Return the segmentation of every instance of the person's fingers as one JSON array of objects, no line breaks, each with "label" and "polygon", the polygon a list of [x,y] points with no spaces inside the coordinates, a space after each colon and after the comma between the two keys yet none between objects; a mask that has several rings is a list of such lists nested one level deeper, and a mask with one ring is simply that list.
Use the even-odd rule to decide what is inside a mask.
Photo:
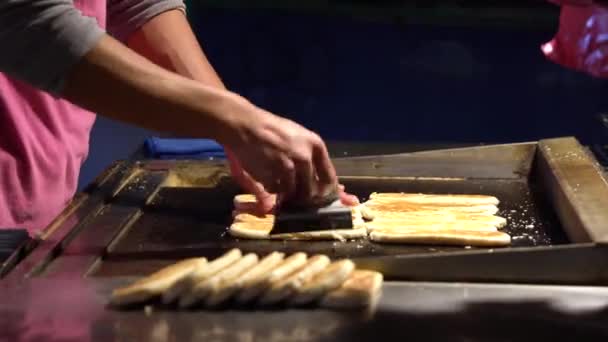
[{"label": "person's fingers", "polygon": [[232,176],[242,189],[247,192],[252,194],[257,198],[258,208],[262,213],[266,213],[272,210],[274,203],[271,194],[267,192],[262,184],[257,181],[243,169],[239,161],[232,152],[226,149],[226,153],[229,160],[230,171]]},{"label": "person's fingers", "polygon": [[325,194],[334,190],[337,183],[337,177],[336,172],[326,147],[321,138],[315,135],[313,147],[313,162],[317,178],[318,176],[319,192]]},{"label": "person's fingers", "polygon": [[245,179],[243,175],[244,171],[238,159],[229,149],[225,149],[226,154],[229,162],[228,164],[230,169],[231,177],[246,191],[250,191],[251,184]]},{"label": "person's fingers", "polygon": [[315,187],[316,183],[314,167],[310,158],[300,158],[295,162],[296,168],[296,178],[297,182],[296,195],[298,200],[305,201],[312,199],[313,197],[317,195]]},{"label": "person's fingers", "polygon": [[281,161],[278,178],[280,179],[280,186],[279,190],[282,199],[288,199],[292,197],[296,191],[297,187],[297,171],[295,163],[290,159],[284,156]]},{"label": "person's fingers", "polygon": [[252,187],[251,193],[256,197],[257,201],[257,206],[259,211],[264,214],[269,213],[273,208],[275,204],[272,196],[264,187],[261,183],[257,182],[249,175],[245,171],[245,177],[249,178],[251,183],[254,184]]},{"label": "person's fingers", "polygon": [[346,206],[356,206],[360,204],[358,197],[354,195],[346,193],[347,192],[341,191],[339,193],[340,201]]},{"label": "person's fingers", "polygon": [[360,202],[357,196],[345,192],[345,186],[342,184],[338,184],[338,190],[340,199],[343,204],[347,206],[356,206],[360,204]]},{"label": "person's fingers", "polygon": [[272,195],[267,191],[261,183],[256,181],[245,171],[244,171],[242,175],[242,183],[244,187],[247,191],[255,196],[257,201],[257,208],[260,214],[265,214],[271,212],[275,204]]}]

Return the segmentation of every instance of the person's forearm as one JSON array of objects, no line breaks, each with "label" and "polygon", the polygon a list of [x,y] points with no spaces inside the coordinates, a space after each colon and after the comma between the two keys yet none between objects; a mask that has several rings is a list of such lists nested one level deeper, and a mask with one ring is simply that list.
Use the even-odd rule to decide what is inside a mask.
[{"label": "person's forearm", "polygon": [[73,69],[66,80],[63,97],[81,106],[104,116],[150,129],[195,137],[202,137],[214,139],[222,143],[226,140],[229,122],[244,100],[234,94],[208,86],[181,76],[157,66],[110,37],[106,35]]},{"label": "person's forearm", "polygon": [[210,86],[225,89],[225,86],[209,62],[197,40],[183,12],[179,10],[172,10],[163,13],[153,18],[131,35],[127,40],[127,45],[132,49],[158,65],[184,76]]}]

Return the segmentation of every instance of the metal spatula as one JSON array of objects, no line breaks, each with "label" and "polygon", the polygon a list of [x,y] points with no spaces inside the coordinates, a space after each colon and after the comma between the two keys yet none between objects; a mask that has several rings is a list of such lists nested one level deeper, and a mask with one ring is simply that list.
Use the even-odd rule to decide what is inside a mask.
[{"label": "metal spatula", "polygon": [[276,209],[275,216],[275,220],[271,235],[278,234],[325,230],[344,229],[353,228],[352,215],[351,208],[345,206],[341,203],[337,190],[329,195],[306,204],[292,202],[280,203]]}]

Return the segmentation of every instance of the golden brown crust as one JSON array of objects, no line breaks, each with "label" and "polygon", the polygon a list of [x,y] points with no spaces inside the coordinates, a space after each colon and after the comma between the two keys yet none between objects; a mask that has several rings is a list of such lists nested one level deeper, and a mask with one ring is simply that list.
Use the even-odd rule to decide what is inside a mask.
[{"label": "golden brown crust", "polygon": [[128,305],[146,301],[160,295],[178,281],[189,275],[198,267],[204,266],[208,261],[204,258],[190,258],[165,267],[125,287],[115,289],[112,293],[110,303],[113,305]]},{"label": "golden brown crust", "polygon": [[308,281],[300,288],[290,302],[297,305],[307,304],[314,301],[315,301],[330,291],[340,287],[345,282],[355,269],[355,264],[350,260],[346,259],[334,262],[322,271]]},{"label": "golden brown crust", "polygon": [[434,223],[482,223],[495,226],[498,228],[505,226],[507,222],[505,218],[499,216],[470,213],[447,212],[443,213],[431,212],[381,212],[371,221],[376,222],[380,221],[395,222],[401,222],[405,221],[410,222],[416,222],[433,224]]},{"label": "golden brown crust", "polygon": [[339,288],[332,291],[325,295],[320,302],[321,307],[336,309],[346,309],[369,306],[379,298],[382,286],[383,278],[382,274],[374,271],[362,270],[355,270],[343,284]]},{"label": "golden brown crust", "polygon": [[260,304],[265,305],[274,304],[280,302],[296,293],[298,289],[302,287],[304,283],[319,273],[330,264],[330,259],[324,255],[315,255],[307,260],[306,264],[286,277],[272,284],[263,294],[259,301]]},{"label": "golden brown crust", "polygon": [[[381,275],[368,271],[357,271],[352,261],[347,259],[337,261],[332,263],[326,255],[316,255],[307,259],[306,253],[296,253],[285,259],[282,252],[272,252],[259,262],[257,254],[250,253],[229,264],[226,263],[226,254],[208,264],[225,264],[221,270],[201,282],[180,297],[179,308],[189,307],[201,301],[207,307],[214,307],[235,297],[237,303],[246,303],[259,297],[255,304],[262,305],[273,304],[286,301],[288,305],[298,305],[322,301],[326,307],[349,308],[369,306],[378,295],[382,280]],[[202,258],[195,258],[178,262],[159,271],[128,286],[113,291],[113,303],[122,305],[140,303],[154,296],[158,296],[177,275],[183,276],[182,272],[191,264],[195,267],[202,262],[207,262]]]},{"label": "golden brown crust", "polygon": [[[180,298],[179,304],[182,308],[191,306],[202,300],[208,299],[208,296],[212,296],[221,290],[220,289],[235,280],[239,276],[255,265],[258,261],[257,254],[249,253],[211,277],[198,283],[189,291],[183,294]],[[220,301],[218,297],[210,300],[209,305],[213,305]]]},{"label": "golden brown crust", "polygon": [[368,232],[377,231],[406,231],[417,230],[440,231],[448,230],[451,231],[468,231],[491,232],[498,231],[495,225],[476,222],[426,222],[403,220],[404,221],[390,220],[384,220],[380,219],[367,223],[366,225]]},{"label": "golden brown crust", "polygon": [[452,206],[488,205],[497,205],[501,202],[494,196],[482,195],[456,194],[433,194],[411,193],[371,193],[368,199],[379,201],[385,199],[392,200],[390,201],[397,200],[418,204],[427,204],[441,206],[445,205]]},{"label": "golden brown crust", "polygon": [[498,211],[498,207],[490,204],[485,205],[465,206],[444,206],[422,205],[396,201],[377,202],[372,201],[370,202],[365,202],[366,209],[375,213],[380,212],[410,212],[430,214],[442,214],[467,213],[471,214],[492,215],[496,214]]},{"label": "golden brown crust", "polygon": [[305,265],[308,258],[307,254],[302,252],[297,252],[288,257],[271,272],[267,280],[271,284],[280,280],[286,277],[300,268]]},{"label": "golden brown crust", "polygon": [[[239,194],[234,197],[233,202],[234,206],[237,211],[244,212],[256,212],[258,207],[257,206],[257,201],[256,197],[252,194]],[[276,202],[276,195],[271,193],[271,199],[273,203]]]},{"label": "golden brown crust", "polygon": [[499,210],[496,206],[499,202],[495,197],[482,195],[437,195],[394,193],[375,193],[370,196],[370,200],[364,203],[364,216],[369,216],[374,219],[366,223],[370,239],[375,242],[409,244],[429,244],[471,246],[505,246],[510,244],[510,235],[497,231],[507,223],[503,217],[493,215]]},{"label": "golden brown crust", "polygon": [[226,267],[227,267],[241,258],[242,252],[238,249],[231,249],[223,255],[208,263],[197,267],[189,274],[176,282],[165,291],[163,292],[162,297],[163,303],[168,304],[172,303],[180,297],[183,293],[187,292],[196,284],[214,275]]},{"label": "golden brown crust", "polygon": [[463,246],[496,247],[507,246],[511,243],[510,235],[499,231],[493,232],[455,230],[430,230],[426,229],[414,230],[389,230],[376,229],[369,234],[372,241],[391,243],[423,244],[428,245],[456,245]]}]

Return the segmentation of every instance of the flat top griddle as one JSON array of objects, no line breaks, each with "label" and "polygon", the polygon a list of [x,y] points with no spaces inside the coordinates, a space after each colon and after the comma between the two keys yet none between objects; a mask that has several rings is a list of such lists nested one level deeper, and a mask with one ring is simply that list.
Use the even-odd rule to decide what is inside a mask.
[{"label": "flat top griddle", "polygon": [[[225,182],[212,189],[186,188],[164,188],[159,191],[143,214],[122,237],[112,244],[99,268],[90,274],[97,276],[123,276],[141,272],[146,272],[177,259],[199,255],[217,256],[231,248],[239,248],[245,252],[253,252],[264,254],[277,250],[289,253],[303,251],[311,254],[322,253],[334,258],[435,253],[466,250],[462,247],[426,246],[379,244],[365,239],[345,242],[329,241],[276,241],[235,239],[225,232],[231,221],[232,198],[237,192],[233,185]],[[512,247],[544,246],[567,243],[568,240],[550,207],[534,189],[534,185],[520,180],[507,180],[498,182],[493,180],[425,181],[342,179],[348,190],[363,199],[373,191],[384,192],[404,191],[409,192],[442,193],[485,194],[497,196],[501,201],[499,214],[507,218],[509,222],[505,229],[513,238]],[[122,268],[126,259],[131,266]],[[214,204],[201,206],[196,203],[210,203]]]},{"label": "flat top griddle", "polygon": [[385,340],[442,341],[542,341],[557,340],[586,341],[605,341],[608,336],[605,308],[608,304],[608,292],[607,288],[494,285],[395,282],[385,284],[382,298],[373,310],[358,312],[335,312],[324,310],[239,310],[191,311],[179,312],[157,309],[145,313],[141,310],[121,311],[108,309],[105,304],[111,290],[128,279],[37,278],[18,286],[0,285],[0,340],[15,341],[41,340],[46,341],[148,341],[152,342],[181,341],[371,341]]},{"label": "flat top griddle", "polygon": [[[374,262],[364,264],[383,270],[388,279],[443,280],[442,275],[451,274],[450,280],[497,280],[483,276],[491,265],[471,271],[463,264],[450,264],[452,257],[464,254],[479,260],[489,260],[489,253],[515,255],[529,249],[540,251],[602,241],[608,230],[601,218],[606,215],[608,187],[595,162],[574,139],[564,138],[538,142],[441,150],[416,153],[340,158],[334,160],[342,181],[349,191],[365,200],[371,192],[403,192],[482,194],[494,195],[500,199],[500,214],[508,219],[506,230],[513,238],[512,247],[494,249],[457,247],[380,244],[364,240],[344,242],[332,241],[273,241],[236,239],[227,234],[227,228],[231,221],[232,199],[240,191],[230,178],[225,164],[220,161],[143,161],[121,163],[108,170],[49,227],[46,240],[13,272],[14,277],[30,276],[49,277],[78,274],[90,277],[109,277],[142,275],[183,258],[193,256],[216,257],[233,247],[263,255],[272,251],[322,253],[334,258],[347,257],[362,261],[384,256],[434,261],[427,267],[435,272],[423,274],[417,267],[409,267],[411,274],[401,275],[388,271],[395,268],[378,268]],[[525,277],[519,281],[551,281],[555,276],[575,283],[604,278],[603,274],[592,272],[578,278],[565,278],[556,271],[542,279]],[[500,263],[509,267],[509,281],[516,280],[521,266],[507,260]],[[571,264],[572,270],[582,274],[578,264]]]},{"label": "flat top griddle", "polygon": [[[599,168],[574,139],[567,138],[536,142],[397,155],[336,159],[336,165],[350,191],[364,198],[372,191],[408,191],[494,194],[502,200],[501,213],[511,220],[507,229],[515,238],[512,248],[480,249],[386,245],[368,243],[236,241],[223,233],[230,216],[232,198],[238,189],[228,180],[224,165],[216,162],[120,162],[110,168],[96,180],[86,192],[79,194],[43,235],[37,247],[0,282],[0,339],[15,341],[36,338],[48,341],[116,341],[135,340],[158,341],[231,341],[254,340],[321,341],[363,341],[385,339],[496,341],[535,341],[559,338],[571,340],[606,340],[607,288],[590,284],[608,285],[608,247],[605,243],[608,231],[608,186]],[[156,309],[148,312],[111,310],[105,306],[112,289],[187,255],[206,255],[212,257],[233,246],[261,253],[277,249],[327,253],[333,256],[354,256],[358,265],[381,270],[386,277],[379,305],[369,312],[332,312],[324,310],[212,311],[179,312]],[[521,282],[561,284],[561,286],[526,285]],[[419,280],[406,282],[394,280],[404,278]]]}]

